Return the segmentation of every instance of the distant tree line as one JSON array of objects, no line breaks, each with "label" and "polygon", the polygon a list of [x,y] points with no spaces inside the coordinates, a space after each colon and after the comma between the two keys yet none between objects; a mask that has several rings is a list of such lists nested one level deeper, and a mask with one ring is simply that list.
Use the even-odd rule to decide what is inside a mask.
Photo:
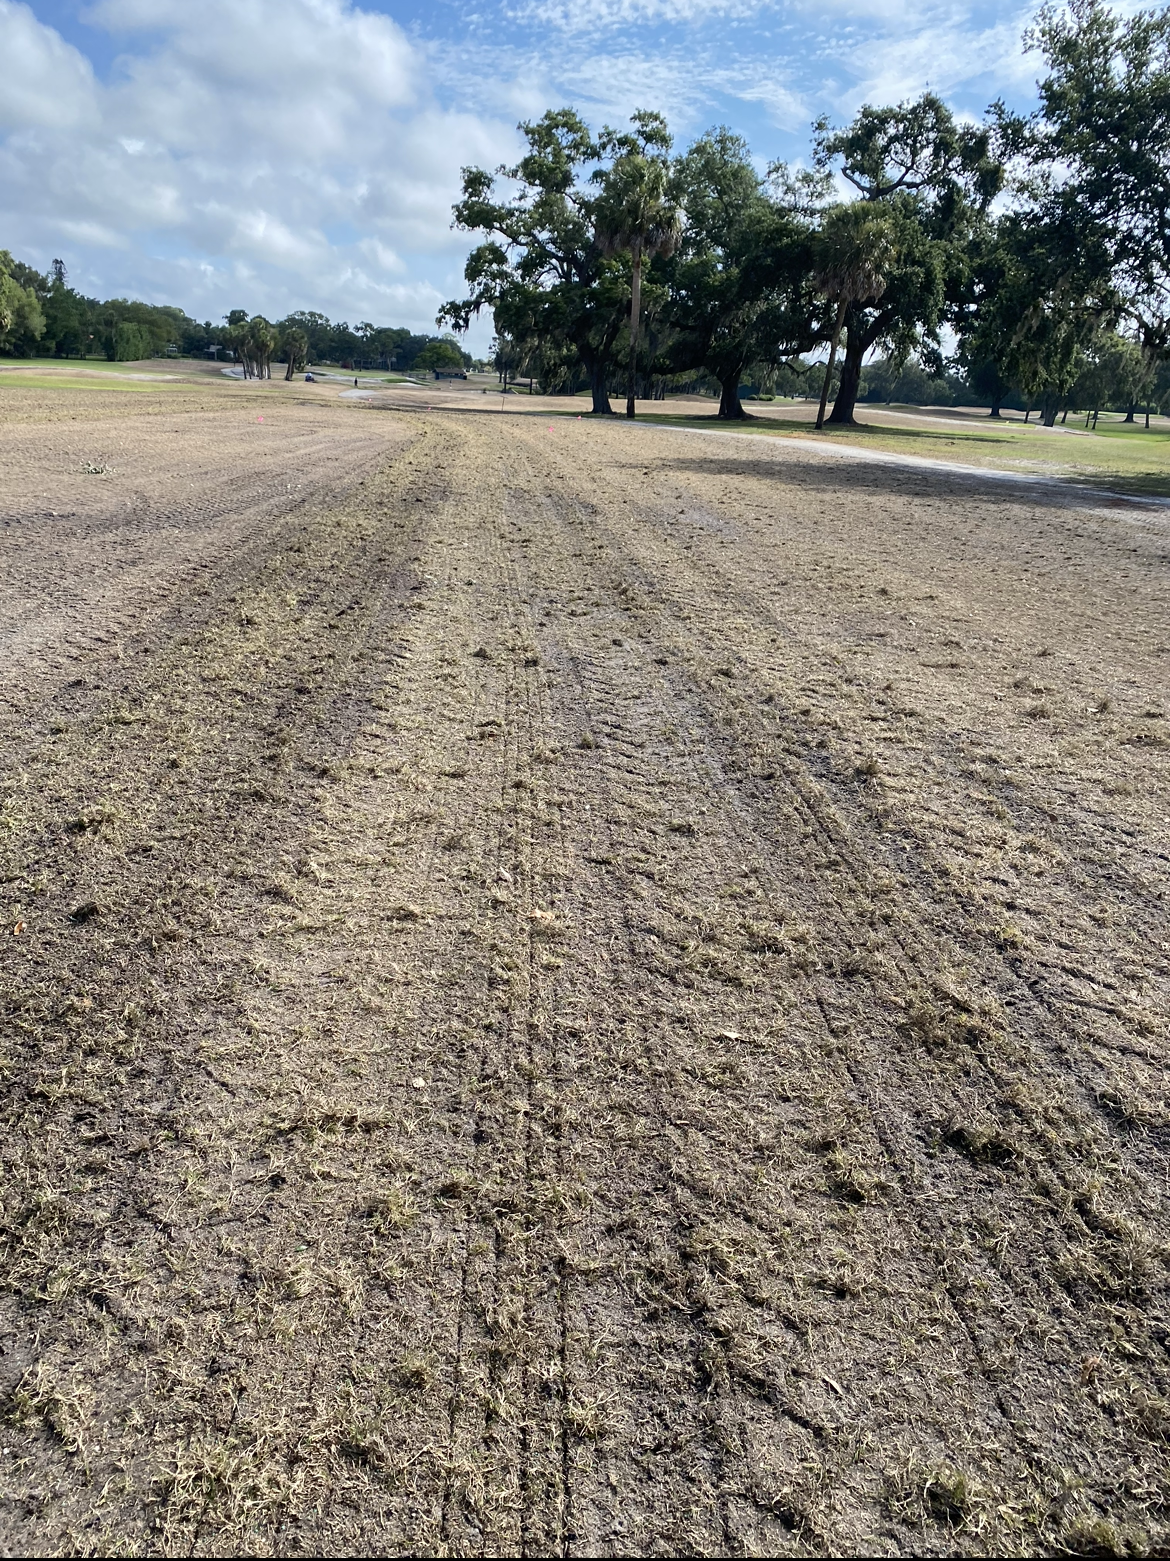
[{"label": "distant tree line", "polygon": [[195,321],[179,308],[118,299],[101,302],[70,288],[65,265],[59,258],[45,275],[0,249],[0,354],[21,357],[45,356],[62,358],[102,356],[111,361],[135,361],[156,356],[223,356],[241,362],[247,375],[269,376],[273,360],[283,364],[287,376],[309,363],[415,371],[463,369],[474,361],[452,337],[412,333],[406,328],[332,322],[322,314],[301,310],[275,322],[234,309],[221,324]]},{"label": "distant tree line", "polygon": [[497,369],[505,379],[531,377],[550,394],[591,390],[594,412],[612,413],[611,394],[647,396],[687,387],[718,387],[721,417],[742,418],[744,390],[820,395],[830,423],[850,423],[859,398],[963,400],[1033,409],[1049,426],[1072,405],[1088,411],[1164,403],[1170,354],[1170,10],[1115,13],[1099,0],[1071,0],[1065,8],[1042,7],[1024,42],[1044,60],[1037,112],[1022,118],[993,103],[981,125],[962,123],[934,93],[887,108],[867,106],[845,127],[816,123],[808,169],[775,163],[761,173],[745,142],[726,128],[714,128],[680,154],[660,113],[639,110],[626,130],[593,132],[570,107],[520,126],[527,148],[514,167],[465,169],[455,225],[482,236],[465,265],[466,295],[444,305],[438,321],[462,333],[484,311],[495,320]]}]

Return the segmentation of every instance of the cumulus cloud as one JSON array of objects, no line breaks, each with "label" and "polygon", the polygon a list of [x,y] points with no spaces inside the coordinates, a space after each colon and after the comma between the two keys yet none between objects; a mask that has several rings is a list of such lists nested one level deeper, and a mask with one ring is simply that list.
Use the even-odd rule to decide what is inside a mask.
[{"label": "cumulus cloud", "polygon": [[34,127],[65,126],[72,130],[94,127],[98,117],[95,83],[91,65],[78,51],[65,44],[56,32],[41,25],[27,6],[12,0],[0,0],[0,57],[3,61],[3,80],[0,86],[0,129],[8,131]]},{"label": "cumulus cloud", "polygon": [[0,203],[8,214],[3,244],[40,262],[82,246],[89,256],[71,267],[77,285],[152,293],[201,312],[222,313],[225,298],[272,314],[306,306],[354,316],[408,308],[407,324],[431,329],[438,303],[458,289],[466,238],[449,231],[462,163],[498,160],[513,147],[510,125],[440,107],[423,87],[427,63],[394,20],[338,0],[101,0],[87,12],[87,21],[110,32],[123,50],[108,81],[98,81],[87,59],[17,0],[0,0],[0,59],[20,62],[0,87]]}]

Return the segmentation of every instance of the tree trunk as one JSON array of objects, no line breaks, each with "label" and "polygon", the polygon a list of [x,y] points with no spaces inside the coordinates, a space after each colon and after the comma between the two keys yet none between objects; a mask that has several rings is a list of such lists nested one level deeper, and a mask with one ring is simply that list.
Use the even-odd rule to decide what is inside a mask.
[{"label": "tree trunk", "polygon": [[729,420],[748,420],[749,416],[741,404],[739,393],[739,387],[743,364],[737,364],[734,371],[720,378],[721,395],[718,418]]},{"label": "tree trunk", "polygon": [[846,310],[846,303],[844,299],[839,304],[831,345],[830,355],[827,363],[816,423],[816,429],[821,430],[824,424],[826,405]]},{"label": "tree trunk", "polygon": [[635,248],[632,257],[632,268],[630,342],[626,415],[629,420],[635,418],[635,399],[637,344],[640,308],[641,272],[642,258],[639,250]]},{"label": "tree trunk", "polygon": [[1136,403],[1129,404],[1126,416],[1123,421],[1126,423],[1133,423],[1135,420],[1135,415]]},{"label": "tree trunk", "polygon": [[861,337],[851,329],[847,333],[847,343],[842,365],[842,377],[837,397],[828,420],[830,424],[853,426],[855,422],[853,414],[859,390],[863,357],[865,350]]},{"label": "tree trunk", "polygon": [[295,354],[290,351],[287,363],[285,378],[286,381],[292,381],[295,373]]},{"label": "tree trunk", "polygon": [[1061,422],[1062,426],[1067,424],[1067,420],[1069,408],[1066,406],[1061,417]]},{"label": "tree trunk", "polygon": [[605,380],[605,366],[603,358],[595,358],[590,365],[590,378],[592,401],[592,413],[598,415],[614,415]]},{"label": "tree trunk", "polygon": [[1095,408],[1092,415],[1092,426],[1094,433],[1096,429],[1099,413],[1099,409]]},{"label": "tree trunk", "polygon": [[1150,407],[1148,402],[1145,407],[1145,431],[1149,431],[1150,427]]},{"label": "tree trunk", "polygon": [[1044,428],[1051,428],[1055,426],[1058,407],[1058,397],[1048,392],[1043,399],[1042,421]]},{"label": "tree trunk", "polygon": [[1001,413],[1002,397],[998,393],[992,396],[992,403],[989,417],[997,420],[1001,420]]}]

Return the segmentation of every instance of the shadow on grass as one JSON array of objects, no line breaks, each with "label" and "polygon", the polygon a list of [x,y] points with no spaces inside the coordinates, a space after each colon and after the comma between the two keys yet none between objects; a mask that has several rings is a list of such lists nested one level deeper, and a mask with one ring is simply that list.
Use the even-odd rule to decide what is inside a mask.
[{"label": "shadow on grass", "polygon": [[816,432],[813,422],[772,418],[752,418],[747,422],[723,420],[715,416],[696,418],[651,413],[639,415],[638,421],[681,427],[691,427],[728,432],[762,433],[779,437],[810,437],[829,442],[855,443],[860,439],[871,439],[878,445],[912,442],[916,444],[956,446],[982,442],[1004,448],[1016,447],[1021,440],[1014,430],[989,428],[985,430],[960,427],[932,430],[894,425],[861,423],[851,426],[835,425]]},{"label": "shadow on grass", "polygon": [[[991,470],[1001,470],[1039,492],[1049,484],[1058,484],[1057,492],[1085,489],[1095,494],[1116,493],[1135,497],[1170,498],[1170,470],[1128,471],[1102,464],[1100,470],[1049,473],[962,463],[960,452],[968,445],[991,446],[1002,452],[1005,460],[1016,459],[1025,435],[999,430],[951,432],[868,424],[815,431],[811,423],[780,424],[759,419],[747,425],[715,418],[681,418],[663,414],[645,414],[638,419],[658,425],[706,432],[745,433],[778,439],[810,439],[829,444],[855,444],[879,454],[917,455],[953,464],[957,478],[969,474],[974,479]],[[1080,460],[1089,465],[1084,448],[1068,451],[1070,467]],[[896,469],[904,475],[914,469],[900,466]],[[936,476],[949,477],[951,473],[937,472]]]},{"label": "shadow on grass", "polygon": [[[826,493],[847,489],[896,498],[960,489],[968,494],[977,487],[980,502],[1008,509],[1025,505],[1066,511],[1071,508],[1100,508],[1104,499],[1115,498],[1120,509],[1128,498],[1170,496],[1170,483],[1163,477],[1161,490],[1137,491],[1136,485],[1127,483],[1124,494],[1116,480],[1111,483],[1075,482],[1058,479],[1034,481],[1012,472],[1007,481],[990,475],[985,467],[956,464],[949,468],[913,467],[860,460],[827,462],[790,451],[781,465],[772,466],[767,474],[779,485]],[[713,451],[708,458],[693,455],[659,456],[660,470],[729,478],[761,477],[761,464],[748,452],[737,458]],[[642,467],[631,463],[631,472],[640,474]]]}]

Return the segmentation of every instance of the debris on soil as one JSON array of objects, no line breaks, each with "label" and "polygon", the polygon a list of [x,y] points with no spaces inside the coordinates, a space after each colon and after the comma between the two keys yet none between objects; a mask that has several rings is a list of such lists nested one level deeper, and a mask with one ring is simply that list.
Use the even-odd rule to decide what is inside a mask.
[{"label": "debris on soil", "polygon": [[[834,458],[785,440],[721,439],[615,423],[489,415],[376,411],[315,399],[320,387],[236,385],[79,402],[29,389],[0,436],[7,528],[1,549],[0,1026],[4,1064],[0,1390],[15,1455],[0,1459],[0,1536],[11,1553],[1154,1554],[1168,1549],[1167,1321],[1170,750],[1165,732],[1167,530],[1161,518],[1068,491]],[[77,481],[78,416],[136,485]]]}]

